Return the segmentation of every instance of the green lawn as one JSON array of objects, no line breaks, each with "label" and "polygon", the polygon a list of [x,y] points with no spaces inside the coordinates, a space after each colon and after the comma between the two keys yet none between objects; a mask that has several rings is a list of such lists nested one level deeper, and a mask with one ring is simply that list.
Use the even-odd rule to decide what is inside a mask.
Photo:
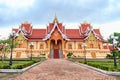
[{"label": "green lawn", "polygon": [[[114,67],[114,62],[110,61],[87,61],[87,65],[91,66],[102,69],[108,71],[113,71],[111,72],[115,71],[119,72],[120,70],[120,63],[117,63],[117,68]],[[84,61],[80,60],[77,62],[84,63]]]},{"label": "green lawn", "polygon": [[31,65],[35,63],[41,61],[39,60],[31,60],[33,61],[25,60],[13,60],[12,63],[13,63],[12,66],[9,65],[9,61],[2,61],[4,62],[0,61],[0,69],[21,69]]}]

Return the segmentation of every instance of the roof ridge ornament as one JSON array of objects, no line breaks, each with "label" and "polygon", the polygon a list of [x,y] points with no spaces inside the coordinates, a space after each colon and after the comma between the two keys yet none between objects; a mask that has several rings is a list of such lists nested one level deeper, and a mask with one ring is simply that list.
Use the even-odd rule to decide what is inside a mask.
[{"label": "roof ridge ornament", "polygon": [[58,19],[56,15],[56,13],[54,17],[53,23],[58,23]]}]

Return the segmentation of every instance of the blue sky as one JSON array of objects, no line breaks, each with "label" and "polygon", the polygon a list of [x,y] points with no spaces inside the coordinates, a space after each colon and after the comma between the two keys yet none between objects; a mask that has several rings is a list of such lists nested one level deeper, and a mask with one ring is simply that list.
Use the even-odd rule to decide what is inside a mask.
[{"label": "blue sky", "polygon": [[[0,0],[0,30],[7,30],[4,28],[10,28],[18,26],[23,22],[27,21],[33,24],[33,26],[36,25],[45,25],[49,23],[50,22],[52,22],[55,14],[57,15],[60,22],[62,22],[67,25],[70,24],[72,24],[78,25],[83,22],[86,21],[90,23],[94,26],[95,26],[99,27],[102,31],[102,34],[106,37],[109,35],[104,35],[104,33],[106,29],[110,29],[109,25],[110,26],[115,26],[113,27],[110,28],[118,28],[120,26],[119,21],[120,23],[120,0]],[[109,34],[113,31],[119,32],[118,29],[112,30],[112,29],[108,32],[110,33],[105,33],[105,34]],[[4,35],[6,33],[0,33],[2,36],[2,34]],[[74,25],[73,26],[70,27],[74,27]],[[7,31],[10,32],[10,31],[11,30]]]}]

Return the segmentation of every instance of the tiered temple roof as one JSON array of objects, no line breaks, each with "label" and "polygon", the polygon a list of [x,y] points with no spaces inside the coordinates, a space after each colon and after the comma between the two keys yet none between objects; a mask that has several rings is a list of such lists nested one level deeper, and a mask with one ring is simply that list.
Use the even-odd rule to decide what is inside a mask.
[{"label": "tiered temple roof", "polygon": [[32,41],[30,40],[35,41],[48,40],[46,39],[50,38],[51,35],[55,27],[56,28],[57,28],[60,33],[64,39],[71,41],[78,40],[82,40],[80,41],[87,39],[90,35],[91,32],[93,32],[93,33],[98,40],[100,41],[104,41],[104,40],[101,34],[99,29],[93,29],[93,26],[92,28],[91,24],[85,22],[85,23],[80,24],[79,29],[65,29],[65,25],[64,27],[62,23],[59,23],[59,22],[56,16],[55,17],[52,23],[49,23],[49,24],[46,29],[34,29],[32,25],[30,23],[26,22],[21,24],[18,29],[14,29],[13,27],[13,30],[17,33],[21,32],[22,34],[25,38],[26,39]]}]

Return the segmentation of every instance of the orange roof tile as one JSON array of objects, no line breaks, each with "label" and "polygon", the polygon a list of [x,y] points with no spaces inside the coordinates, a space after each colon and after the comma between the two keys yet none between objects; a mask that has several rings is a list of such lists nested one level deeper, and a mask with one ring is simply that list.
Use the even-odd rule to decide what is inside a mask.
[{"label": "orange roof tile", "polygon": [[83,23],[83,25],[82,23],[80,28],[81,30],[80,29],[81,33],[83,33],[87,30],[86,29],[91,27],[90,24],[86,23]]},{"label": "orange roof tile", "polygon": [[24,27],[28,33],[29,32],[32,30],[32,27],[30,23],[23,23],[22,25],[21,23],[21,27],[22,29]]},{"label": "orange roof tile", "polygon": [[103,40],[103,38],[101,34],[99,29],[93,29],[93,30],[98,37]]},{"label": "orange roof tile", "polygon": [[76,38],[80,37],[79,29],[66,29],[66,36],[68,36],[70,38]]},{"label": "orange roof tile", "polygon": [[11,30],[16,32],[15,33],[19,32],[17,31],[19,30],[14,28]]},{"label": "orange roof tile", "polygon": [[[70,41],[75,40],[79,40],[77,39],[81,40],[85,38],[87,33],[88,34],[90,33],[88,32],[92,30],[91,28],[92,28],[90,24],[86,23],[81,24],[80,29],[65,29],[65,27],[61,24],[63,23],[57,23],[58,26],[62,33],[70,39]],[[48,34],[49,34],[54,26],[54,23],[49,23],[49,26],[48,24],[47,29],[32,29],[32,28],[31,24],[27,23],[23,23],[22,25],[21,23],[20,29],[21,31],[23,27],[27,30],[24,31],[23,29],[23,32],[28,39],[29,40],[39,40],[40,38],[40,40],[46,36]],[[93,29],[94,34],[95,32],[95,37],[96,35],[99,39],[100,37],[100,40],[103,40],[103,38],[100,33],[100,30],[98,29]],[[18,32],[18,29],[12,29],[16,32]]]},{"label": "orange roof tile", "polygon": [[33,29],[32,31],[32,35],[29,36],[31,37],[44,37],[46,34],[46,29]]}]

